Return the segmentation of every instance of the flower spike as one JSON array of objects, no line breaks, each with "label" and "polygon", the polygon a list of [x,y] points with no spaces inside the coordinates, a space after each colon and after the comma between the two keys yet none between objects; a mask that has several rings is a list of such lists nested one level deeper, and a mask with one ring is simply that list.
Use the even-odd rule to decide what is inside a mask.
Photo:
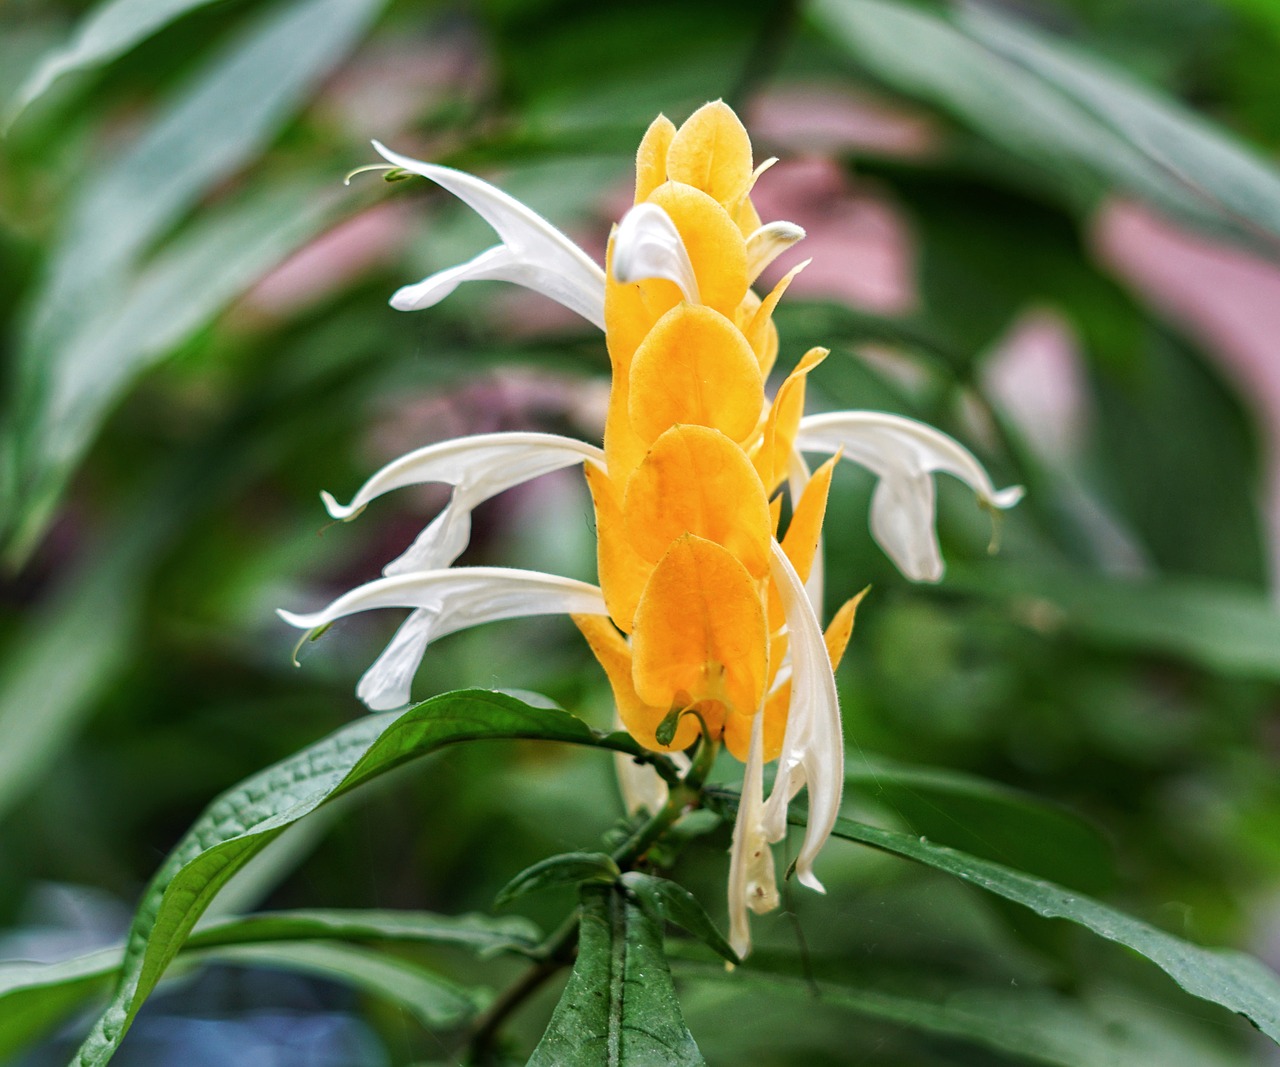
[{"label": "flower spike", "polygon": [[467,263],[440,272],[395,292],[390,303],[398,310],[417,310],[433,306],[451,293],[462,282],[472,280],[504,280],[530,288],[561,303],[604,330],[604,274],[602,269],[564,234],[531,209],[490,184],[461,171],[419,161],[392,151],[375,140],[372,146],[395,166],[432,180],[462,200],[492,226],[503,243],[480,254]]},{"label": "flower spike", "polygon": [[[618,720],[639,745],[675,758],[696,741],[704,754],[723,747],[744,763],[743,789],[733,832],[728,889],[731,946],[742,957],[751,949],[749,916],[778,906],[772,847],[787,831],[787,806],[803,788],[808,794],[808,820],[795,867],[801,883],[821,892],[814,865],[836,822],[843,794],[844,746],[834,671],[850,638],[861,593],[842,605],[823,634],[822,527],[832,475],[841,458],[862,464],[878,477],[869,519],[874,537],[904,573],[914,580],[938,581],[944,569],[935,528],[934,473],[949,473],[966,482],[989,508],[1009,508],[1022,496],[1020,487],[997,490],[975,457],[951,437],[899,415],[855,411],[803,417],[805,381],[827,354],[817,347],[801,359],[770,401],[764,387],[780,350],[773,312],[804,263],[795,266],[764,295],[750,291],[764,269],[806,234],[792,222],[762,222],[750,195],[772,160],[754,167],[748,133],[728,105],[715,101],[697,110],[680,128],[659,116],[637,152],[635,205],[620,221],[610,242],[609,276],[540,216],[476,177],[378,149],[395,167],[430,178],[466,202],[491,224],[503,242],[474,259],[397,291],[392,304],[403,309],[428,307],[467,279],[505,278],[551,296],[603,328],[613,373],[603,449],[552,434],[483,434],[417,449],[376,472],[345,506],[324,495],[331,516],[347,521],[384,492],[433,481],[453,486],[450,502],[379,579],[353,590],[318,613],[282,616],[305,629],[374,607],[399,606],[414,610],[360,681],[357,693],[372,709],[391,709],[409,701],[411,681],[431,640],[464,627],[517,616],[570,613],[609,680]],[[531,571],[450,567],[469,540],[471,511],[484,499],[541,474],[582,463],[594,507],[600,587]],[[619,764],[619,779],[628,807],[655,810],[668,800],[667,785],[648,767]],[[774,785],[765,797],[763,767],[776,758]],[[811,472],[805,452],[833,456]]]}]

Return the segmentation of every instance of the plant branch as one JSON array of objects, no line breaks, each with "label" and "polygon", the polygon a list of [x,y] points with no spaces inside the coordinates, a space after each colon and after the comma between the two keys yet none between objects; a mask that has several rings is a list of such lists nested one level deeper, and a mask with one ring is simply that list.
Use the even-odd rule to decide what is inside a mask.
[{"label": "plant branch", "polygon": [[[579,934],[579,915],[576,911],[532,953],[533,964],[511,984],[477,1020],[467,1033],[465,1043],[470,1051],[468,1063],[482,1067],[494,1062],[495,1043],[502,1026],[517,1010],[553,976],[573,962]],[[704,739],[700,744],[691,767],[683,779],[670,785],[667,800],[661,810],[652,816],[610,854],[621,871],[631,870],[648,850],[687,811],[701,802],[703,784],[714,760],[719,744]]]}]

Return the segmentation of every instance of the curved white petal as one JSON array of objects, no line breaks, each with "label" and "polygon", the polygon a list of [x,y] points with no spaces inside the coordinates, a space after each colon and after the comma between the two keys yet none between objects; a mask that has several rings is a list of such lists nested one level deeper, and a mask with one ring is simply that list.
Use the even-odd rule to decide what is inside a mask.
[{"label": "curved white petal", "polygon": [[437,482],[455,486],[449,503],[403,555],[383,569],[386,576],[449,566],[470,541],[470,512],[492,496],[544,474],[587,461],[604,466],[603,450],[575,439],[554,434],[518,432],[487,434],[458,438],[426,446],[395,459],[369,478],[347,505],[341,505],[328,493],[320,494],[331,517],[347,522],[372,501],[387,492],[410,485]]},{"label": "curved white petal", "polygon": [[881,412],[846,411],[809,416],[801,420],[795,447],[806,452],[834,453],[843,450],[843,457],[868,468],[881,479],[873,497],[871,523],[873,536],[906,576],[916,581],[938,581],[944,571],[935,530],[935,499],[931,473],[942,472],[955,475],[971,487],[985,506],[1002,509],[1014,506],[1024,494],[1020,485],[997,491],[977,459],[954,439],[919,421]]},{"label": "curved white petal", "polygon": [[[824,540],[820,531],[818,544],[810,568],[810,572],[805,584],[807,594],[816,614],[821,618],[824,606],[825,580]],[[811,477],[811,472],[801,452],[793,447],[789,462],[788,477],[788,485],[793,510],[798,503]]]},{"label": "curved white petal", "polygon": [[763,713],[757,713],[754,718],[739,807],[733,831],[728,888],[728,907],[730,919],[730,944],[740,958],[746,958],[751,948],[748,909],[761,915],[776,908],[779,900],[772,852],[764,826],[763,771]]},{"label": "curved white petal", "polygon": [[[668,801],[669,790],[666,782],[651,764],[638,761],[632,757],[620,752],[614,754],[615,770],[625,809],[630,816],[644,809],[651,814],[657,814]],[[687,772],[691,762],[684,752],[667,753],[667,757],[682,772]],[[615,707],[614,730],[626,731],[625,725]]]},{"label": "curved white petal", "polygon": [[608,614],[599,588],[584,582],[538,572],[505,568],[478,567],[440,569],[378,579],[348,592],[317,613],[296,614],[281,610],[277,613],[290,625],[311,630],[357,612],[385,607],[409,607],[417,609],[360,683],[360,698],[377,711],[407,702],[407,684],[429,642],[442,636],[488,622],[511,618],[556,614]]},{"label": "curved white petal", "polygon": [[502,245],[480,254],[470,262],[439,273],[396,292],[391,303],[399,310],[413,310],[434,305],[464,280],[492,279],[512,281],[551,297],[603,329],[604,274],[601,268],[564,234],[531,209],[495,187],[465,172],[419,161],[392,151],[374,140],[374,148],[395,166],[432,180],[462,200],[490,224],[501,239]]},{"label": "curved white petal", "polygon": [[437,612],[434,608],[418,608],[409,615],[380,655],[361,678],[356,690],[358,698],[371,709],[377,711],[399,708],[411,701],[411,685],[433,633]]},{"label": "curved white petal", "polygon": [[806,231],[796,224],[786,221],[780,220],[763,225],[757,229],[747,238],[748,284],[753,284],[766,267],[778,256],[806,236]]},{"label": "curved white petal", "polygon": [[635,205],[622,217],[615,236],[611,268],[615,280],[625,284],[656,278],[663,278],[676,284],[690,303],[700,303],[699,287],[688,252],[682,237],[668,213],[658,205],[646,202]]},{"label": "curved white petal", "polygon": [[773,790],[764,808],[763,825],[770,840],[780,840],[786,831],[786,807],[802,785],[808,785],[809,809],[806,831],[796,863],[797,876],[802,883],[820,892],[825,890],[813,872],[813,862],[829,836],[839,812],[844,779],[844,749],[837,690],[820,623],[811,606],[802,582],[776,540],[772,545],[771,572],[783,604],[790,641],[792,676],[790,709]]}]

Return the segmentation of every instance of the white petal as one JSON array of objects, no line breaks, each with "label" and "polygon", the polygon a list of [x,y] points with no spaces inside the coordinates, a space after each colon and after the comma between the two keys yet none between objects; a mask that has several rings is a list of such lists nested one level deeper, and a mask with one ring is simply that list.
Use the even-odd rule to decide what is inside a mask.
[{"label": "white petal", "polygon": [[778,256],[806,236],[806,232],[802,227],[790,222],[779,220],[761,226],[747,238],[748,283],[753,284],[763,270]]},{"label": "white petal", "polygon": [[365,482],[347,505],[340,505],[329,494],[322,494],[331,517],[346,521],[384,493],[411,485],[437,482],[454,485],[469,491],[484,485],[488,496],[503,490],[486,488],[500,484],[504,490],[545,473],[591,459],[603,464],[605,455],[601,449],[573,438],[545,433],[515,432],[476,435],[450,439],[414,450],[388,463]]},{"label": "white petal", "polygon": [[954,439],[923,423],[900,416],[876,412],[849,411],[809,416],[801,420],[795,447],[808,452],[843,453],[843,457],[867,467],[881,479],[874,496],[872,510],[872,531],[877,541],[904,574],[916,581],[938,581],[942,574],[942,563],[935,530],[934,490],[930,475],[935,472],[949,473],[963,480],[977,493],[983,506],[1002,509],[1014,506],[1024,494],[1019,485],[997,491],[977,459]]},{"label": "white petal", "polygon": [[419,536],[409,550],[383,570],[388,575],[445,567],[453,562],[469,542],[471,510],[493,496],[541,475],[590,460],[604,467],[604,454],[601,449],[569,437],[540,433],[497,433],[457,438],[420,448],[390,462],[365,482],[348,505],[340,505],[329,493],[321,494],[330,516],[345,521],[354,517],[373,500],[390,491],[410,485],[437,482],[455,486],[450,503]]},{"label": "white petal", "polygon": [[319,612],[302,615],[279,610],[278,614],[289,624],[309,631],[351,614],[382,607],[409,607],[421,609],[404,625],[375,665],[361,680],[360,695],[380,701],[373,708],[395,707],[407,700],[406,681],[430,641],[451,633],[488,622],[511,618],[557,614],[608,614],[599,588],[584,582],[538,572],[504,568],[478,567],[441,569],[378,579],[348,592]]},{"label": "white petal", "polygon": [[730,944],[740,958],[746,958],[751,948],[748,909],[761,915],[778,907],[778,896],[772,852],[763,824],[763,713],[757,713],[754,718],[740,801],[732,837],[730,868],[728,887],[728,907],[730,918]]},{"label": "white petal", "polygon": [[604,274],[600,267],[564,234],[531,209],[490,184],[464,172],[412,159],[394,152],[374,140],[376,150],[396,166],[432,180],[462,200],[490,224],[502,240],[502,246],[481,254],[469,263],[432,276],[417,285],[405,287],[394,296],[392,305],[404,311],[434,305],[464,280],[493,279],[513,281],[551,297],[603,329]]},{"label": "white petal", "polygon": [[434,608],[419,608],[409,615],[378,658],[362,677],[356,689],[358,698],[371,709],[377,711],[399,708],[409,703],[411,698],[411,684],[432,636],[437,612]]},{"label": "white petal", "polygon": [[801,785],[807,785],[809,797],[808,823],[795,867],[800,882],[818,891],[825,891],[813,871],[813,862],[829,836],[839,812],[844,779],[844,749],[836,684],[820,626],[797,573],[776,541],[772,545],[771,572],[785,611],[793,672],[789,714],[774,787],[764,810],[764,824],[771,840],[779,840],[785,833],[786,807]]},{"label": "white petal", "polygon": [[349,591],[320,611],[302,615],[281,610],[277,613],[291,625],[306,630],[324,626],[350,614],[385,607],[435,608],[438,612],[434,637],[499,619],[548,614],[607,614],[599,587],[587,583],[541,572],[497,567],[466,567],[441,569],[377,579]]},{"label": "white petal", "polygon": [[[641,762],[619,751],[614,757],[616,774],[625,809],[630,816],[644,809],[651,814],[657,814],[667,802],[669,790],[665,781],[650,763]],[[674,752],[667,755],[681,772],[687,771],[690,765],[688,757],[682,752]],[[625,726],[619,714],[615,708],[614,721],[614,730],[625,731]]]},{"label": "white petal", "polygon": [[[825,582],[824,540],[820,531],[818,544],[810,568],[809,576],[805,583],[806,592],[817,616],[821,619],[824,607]],[[793,512],[800,499],[811,477],[811,472],[801,452],[793,447],[789,463],[788,480]]]},{"label": "white petal", "polygon": [[660,277],[674,283],[680,288],[689,303],[701,303],[697,280],[688,252],[681,235],[667,212],[655,203],[640,203],[631,208],[620,221],[614,241],[612,272],[616,281],[626,284]]}]

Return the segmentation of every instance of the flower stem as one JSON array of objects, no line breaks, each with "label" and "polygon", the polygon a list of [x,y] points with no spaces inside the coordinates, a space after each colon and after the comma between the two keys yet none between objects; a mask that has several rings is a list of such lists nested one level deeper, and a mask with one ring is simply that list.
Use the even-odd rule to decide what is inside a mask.
[{"label": "flower stem", "polygon": [[[556,973],[573,963],[579,934],[579,914],[576,909],[560,927],[550,935],[531,953],[533,964],[509,986],[477,1020],[467,1033],[466,1044],[469,1049],[468,1063],[480,1067],[496,1062],[495,1043],[501,1029],[509,1017],[513,1014]],[[652,816],[610,854],[621,871],[631,870],[651,847],[687,811],[697,806],[701,799],[703,784],[710,770],[719,745],[704,738],[700,744],[692,765],[683,779],[670,787],[667,801],[660,811]]]}]

